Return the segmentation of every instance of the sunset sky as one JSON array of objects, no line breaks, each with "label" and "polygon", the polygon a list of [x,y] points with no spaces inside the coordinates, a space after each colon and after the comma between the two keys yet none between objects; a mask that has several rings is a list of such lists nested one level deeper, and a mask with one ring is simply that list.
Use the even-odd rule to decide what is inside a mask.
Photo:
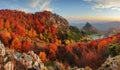
[{"label": "sunset sky", "polygon": [[82,21],[120,21],[119,18],[120,20],[120,0],[0,0],[0,9],[13,9],[22,10],[26,12],[33,12],[33,13],[37,11],[39,11],[48,10],[58,14],[66,18],[71,22]]}]

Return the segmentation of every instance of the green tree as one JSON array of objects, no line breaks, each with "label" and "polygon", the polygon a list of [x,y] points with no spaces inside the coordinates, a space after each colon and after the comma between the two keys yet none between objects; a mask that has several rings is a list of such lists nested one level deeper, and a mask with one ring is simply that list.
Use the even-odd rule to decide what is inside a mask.
[{"label": "green tree", "polygon": [[109,53],[111,56],[115,56],[120,54],[120,44],[116,43],[114,44],[110,44],[109,47]]}]

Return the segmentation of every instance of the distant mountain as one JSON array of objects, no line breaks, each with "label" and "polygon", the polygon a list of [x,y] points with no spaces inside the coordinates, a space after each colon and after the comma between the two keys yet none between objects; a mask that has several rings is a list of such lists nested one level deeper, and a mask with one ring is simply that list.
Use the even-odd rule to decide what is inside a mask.
[{"label": "distant mountain", "polygon": [[97,23],[93,23],[94,26],[100,30],[104,30],[104,31],[108,30],[112,28],[120,28],[120,22],[101,22]]},{"label": "distant mountain", "polygon": [[[111,28],[120,28],[120,22],[116,21],[112,22],[91,22],[92,26],[96,27],[98,30],[106,31],[110,29]],[[70,23],[70,25],[76,26],[80,29],[86,24],[84,23]]]},{"label": "distant mountain", "polygon": [[83,26],[82,30],[85,30],[87,33],[92,34],[90,33],[100,34],[102,32],[100,31],[95,27],[88,22],[84,25],[86,26]]},{"label": "distant mountain", "polygon": [[108,28],[107,34],[111,35],[109,34],[111,34],[115,35],[114,34],[120,33],[120,28],[110,28],[109,30]]}]

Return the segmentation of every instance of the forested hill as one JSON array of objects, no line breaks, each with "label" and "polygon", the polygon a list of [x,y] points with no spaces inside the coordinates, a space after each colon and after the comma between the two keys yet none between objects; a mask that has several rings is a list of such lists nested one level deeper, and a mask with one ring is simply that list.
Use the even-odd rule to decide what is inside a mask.
[{"label": "forested hill", "polygon": [[[56,14],[50,13],[52,12],[47,11],[32,13],[27,13],[19,11],[13,10],[0,10],[0,39],[5,46],[6,47],[12,49],[13,49],[18,52],[27,52],[31,50],[38,54],[43,63],[45,63],[47,67],[47,65],[53,65],[53,69],[55,67],[54,62],[59,62],[63,65],[64,69],[62,70],[68,70],[66,69],[70,67],[69,66],[73,67],[77,66],[78,67],[82,67],[89,66],[94,69],[96,70],[97,68],[101,66],[101,65],[106,59],[110,54],[115,55],[113,56],[117,55],[119,50],[117,50],[117,52],[113,50],[114,48],[112,47],[118,48],[116,45],[119,46],[120,40],[120,34],[115,35],[110,37],[105,38],[96,40],[90,40],[88,39],[89,37],[86,33],[79,31],[79,29],[73,26],[69,26],[69,24],[66,19]],[[110,53],[112,52],[116,53],[114,54]],[[86,36],[87,37],[82,37],[82,36]]]},{"label": "forested hill", "polygon": [[21,11],[11,10],[0,10],[0,38],[5,45],[11,47],[15,46],[13,45],[14,41],[18,40],[18,41],[23,43],[27,41],[29,41],[29,43],[37,42],[41,41],[53,43],[58,42],[60,38],[59,36],[62,32],[64,34],[65,32],[69,30],[69,25],[67,21],[67,20],[60,16],[56,14],[54,14],[48,11],[39,12],[33,13],[35,14],[30,13],[26,13]]}]

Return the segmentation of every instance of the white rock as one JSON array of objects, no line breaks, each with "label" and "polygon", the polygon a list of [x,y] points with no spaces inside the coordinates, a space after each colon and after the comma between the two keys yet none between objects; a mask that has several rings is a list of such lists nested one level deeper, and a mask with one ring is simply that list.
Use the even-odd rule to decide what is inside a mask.
[{"label": "white rock", "polygon": [[1,42],[0,45],[1,55],[4,57],[6,53],[5,52],[5,48],[3,44]]},{"label": "white rock", "polygon": [[29,68],[32,68],[32,61],[26,61],[25,65]]},{"label": "white rock", "polygon": [[14,70],[14,63],[13,63],[9,61],[9,62],[4,65],[4,70]]},{"label": "white rock", "polygon": [[6,61],[8,58],[9,57],[5,57],[4,60],[5,63]]}]

